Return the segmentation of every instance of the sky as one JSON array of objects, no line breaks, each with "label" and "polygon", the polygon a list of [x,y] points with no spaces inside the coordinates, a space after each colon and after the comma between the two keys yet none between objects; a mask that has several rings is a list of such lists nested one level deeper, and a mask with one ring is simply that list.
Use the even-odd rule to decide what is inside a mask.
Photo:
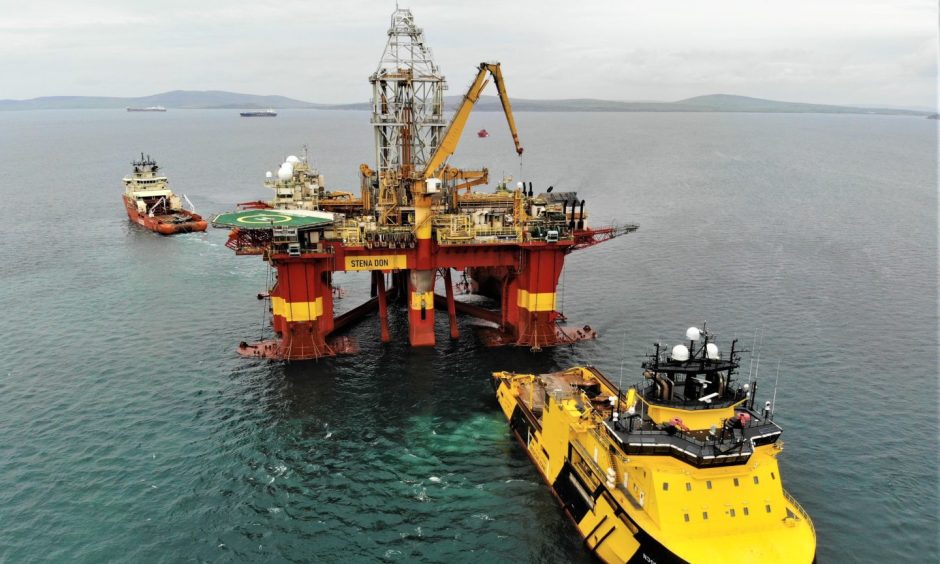
[{"label": "sky", "polygon": [[[533,0],[401,0],[400,8],[410,8],[449,83],[449,94],[462,93],[480,61],[501,61],[510,97],[537,99],[590,98],[630,101],[672,101],[699,95],[725,93],[799,102],[936,108],[937,104],[938,13],[937,0],[641,0],[552,2]],[[254,94],[278,94],[311,102],[340,103],[367,101],[371,93],[368,78],[379,62],[395,2],[355,0],[35,0],[0,0],[0,99],[22,99],[51,95],[144,96],[170,90],[224,90]]]}]

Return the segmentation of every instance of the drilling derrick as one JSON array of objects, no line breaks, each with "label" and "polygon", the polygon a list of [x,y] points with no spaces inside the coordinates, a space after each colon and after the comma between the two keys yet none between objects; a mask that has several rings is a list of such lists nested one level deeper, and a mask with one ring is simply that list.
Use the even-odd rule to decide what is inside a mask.
[{"label": "drilling derrick", "polygon": [[377,69],[371,77],[373,110],[372,123],[375,134],[377,172],[377,225],[413,225],[418,248],[415,266],[409,273],[407,287],[410,321],[410,341],[414,346],[434,345],[434,309],[433,293],[435,277],[430,258],[431,202],[419,175],[425,171],[427,164],[438,148],[445,125],[443,113],[443,93],[447,83],[433,60],[421,29],[416,26],[410,9],[396,9],[392,14],[387,43]]},{"label": "drilling derrick", "polygon": [[413,218],[407,215],[414,210],[404,209],[411,205],[411,181],[417,172],[422,171],[437,147],[446,124],[443,113],[443,92],[446,88],[446,81],[433,60],[421,29],[416,27],[411,10],[397,9],[392,15],[386,46],[376,70],[369,79],[372,86],[372,122],[375,138],[377,176],[371,179],[371,189],[377,192],[372,199],[376,204],[380,224],[393,224],[400,225]]},{"label": "drilling derrick", "polygon": [[[357,351],[351,339],[333,335],[378,309],[382,343],[392,340],[388,321],[390,306],[398,301],[408,313],[408,339],[412,346],[435,346],[435,307],[446,308],[451,338],[458,338],[457,311],[491,322],[494,327],[480,332],[484,344],[523,346],[533,350],[595,337],[589,326],[563,327],[564,316],[557,310],[556,290],[566,254],[638,229],[634,224],[593,228],[586,226],[585,202],[573,190],[535,193],[532,181],[511,186],[511,178],[504,179],[493,192],[473,192],[473,187],[488,184],[488,169],[464,170],[450,165],[473,107],[490,81],[495,85],[517,155],[523,152],[499,62],[481,62],[467,91],[449,119],[444,117],[443,94],[447,84],[409,10],[397,9],[392,14],[387,42],[378,66],[369,79],[372,87],[372,124],[375,137],[375,168],[361,164],[361,195],[327,189],[324,176],[310,167],[306,157],[288,156],[276,173],[267,172],[265,185],[276,193],[272,202],[248,202],[235,212],[216,216],[213,225],[232,228],[227,245],[241,255],[262,255],[276,272],[276,283],[258,297],[268,300],[274,339],[238,346],[242,355],[290,360],[312,359]],[[334,318],[334,273],[368,270],[372,278],[372,299]],[[492,298],[498,309],[488,309],[455,300],[452,273],[455,269],[464,276],[463,288]],[[434,292],[439,275],[443,279],[444,296]]]}]

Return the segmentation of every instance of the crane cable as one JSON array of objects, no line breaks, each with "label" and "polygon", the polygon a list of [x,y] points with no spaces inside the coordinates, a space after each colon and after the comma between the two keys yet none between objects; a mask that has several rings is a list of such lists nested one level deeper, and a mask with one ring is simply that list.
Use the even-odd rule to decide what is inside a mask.
[{"label": "crane cable", "polygon": [[521,154],[518,155],[519,163],[519,180],[517,181],[521,182],[523,177],[523,158]]}]

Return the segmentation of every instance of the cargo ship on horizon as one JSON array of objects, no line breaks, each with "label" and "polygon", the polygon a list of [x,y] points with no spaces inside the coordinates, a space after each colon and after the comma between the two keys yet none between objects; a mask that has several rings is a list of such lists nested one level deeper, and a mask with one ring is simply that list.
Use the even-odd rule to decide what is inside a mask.
[{"label": "cargo ship on horizon", "polygon": [[149,106],[147,107],[127,107],[126,110],[128,112],[167,112],[166,108],[162,106]]},{"label": "cargo ship on horizon", "polygon": [[276,117],[277,113],[272,109],[268,108],[270,109],[264,110],[257,110],[239,112],[241,117]]},{"label": "cargo ship on horizon", "polygon": [[194,212],[183,208],[181,198],[173,193],[168,186],[167,177],[157,175],[159,167],[153,159],[141,153],[140,159],[132,162],[133,174],[124,178],[125,191],[123,197],[129,220],[159,234],[166,235],[181,233],[205,231],[208,223],[199,215]]}]

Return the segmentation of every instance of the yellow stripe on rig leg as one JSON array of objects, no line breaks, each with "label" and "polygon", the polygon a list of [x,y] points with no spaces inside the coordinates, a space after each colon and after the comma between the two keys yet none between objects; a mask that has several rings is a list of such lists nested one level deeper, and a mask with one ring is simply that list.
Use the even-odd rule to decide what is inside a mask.
[{"label": "yellow stripe on rig leg", "polygon": [[434,295],[432,291],[427,292],[412,292],[410,306],[411,309],[419,310],[423,308],[429,310],[434,308]]},{"label": "yellow stripe on rig leg", "polygon": [[289,302],[280,297],[272,297],[272,311],[275,316],[282,316],[289,322],[311,321],[319,318],[323,313],[323,301],[322,296],[313,301],[293,302]]},{"label": "yellow stripe on rig leg", "polygon": [[518,292],[517,305],[531,312],[552,311],[556,309],[556,292],[533,293],[520,289]]}]

